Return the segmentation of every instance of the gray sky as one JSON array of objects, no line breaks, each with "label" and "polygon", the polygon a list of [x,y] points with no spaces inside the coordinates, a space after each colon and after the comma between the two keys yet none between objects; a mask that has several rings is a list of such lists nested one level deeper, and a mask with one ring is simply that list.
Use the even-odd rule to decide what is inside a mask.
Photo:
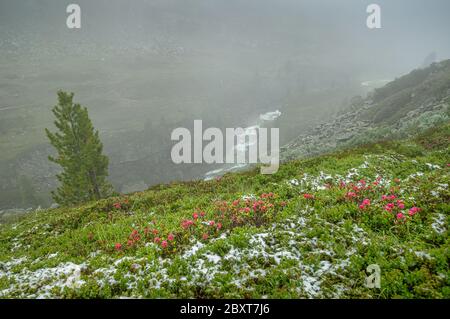
[{"label": "gray sky", "polygon": [[[435,50],[441,59],[450,57],[450,42],[448,41],[450,2],[446,0],[383,0],[375,1],[348,0],[344,1],[332,0],[201,0],[106,0],[72,1],[82,5],[82,30],[73,33],[65,28],[65,6],[70,2],[55,0],[0,0],[0,27],[2,31],[12,30],[18,33],[27,33],[31,40],[42,41],[42,45],[57,46],[82,39],[91,42],[106,42],[111,45],[136,47],[137,43],[148,44],[157,38],[166,37],[188,49],[209,52],[246,49],[245,46],[253,45],[276,56],[298,55],[311,53],[320,63],[342,63],[351,68],[363,66],[368,71],[384,69],[399,72],[408,70],[420,64],[425,56]],[[368,30],[365,25],[366,14],[365,7],[373,1],[382,7],[382,30]]]}]

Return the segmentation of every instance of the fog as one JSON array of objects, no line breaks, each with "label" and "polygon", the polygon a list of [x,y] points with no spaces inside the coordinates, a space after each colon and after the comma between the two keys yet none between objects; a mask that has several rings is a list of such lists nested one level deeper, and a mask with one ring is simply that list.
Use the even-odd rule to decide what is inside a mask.
[{"label": "fog", "polygon": [[[61,89],[75,93],[75,101],[87,107],[105,145],[105,152],[110,158],[110,179],[118,192],[142,190],[158,183],[203,178],[207,172],[219,168],[213,165],[174,165],[170,158],[171,147],[170,132],[177,127],[192,127],[194,119],[202,119],[206,126],[225,127],[245,127],[255,124],[262,114],[279,110],[282,115],[268,125],[280,127],[281,143],[286,142],[318,123],[332,117],[355,95],[364,95],[378,83],[395,78],[436,59],[450,58],[450,44],[448,40],[450,3],[446,0],[349,1],[313,0],[96,0],[74,1],[81,6],[81,29],[67,29],[66,24],[68,2],[56,0],[0,0],[0,171],[1,185],[0,208],[48,206],[52,203],[48,192],[56,187],[54,175],[57,170],[46,158],[52,152],[44,133],[44,127],[53,127],[51,109],[56,103],[56,90]],[[382,29],[368,29],[366,25],[366,6],[374,1],[381,6]]]}]

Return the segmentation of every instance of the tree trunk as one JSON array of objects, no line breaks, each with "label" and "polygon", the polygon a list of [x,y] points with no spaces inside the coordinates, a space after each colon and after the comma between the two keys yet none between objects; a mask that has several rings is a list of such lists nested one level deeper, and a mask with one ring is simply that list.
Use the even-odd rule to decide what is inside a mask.
[{"label": "tree trunk", "polygon": [[94,195],[97,200],[101,198],[101,196],[95,172],[91,170],[90,172],[89,170],[89,177],[91,181],[91,185],[94,193]]}]

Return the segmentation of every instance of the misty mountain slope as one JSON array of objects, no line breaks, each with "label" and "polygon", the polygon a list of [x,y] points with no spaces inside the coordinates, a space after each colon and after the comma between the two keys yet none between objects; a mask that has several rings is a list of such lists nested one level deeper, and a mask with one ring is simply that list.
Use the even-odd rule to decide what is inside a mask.
[{"label": "misty mountain slope", "polygon": [[320,124],[309,132],[298,137],[285,145],[282,149],[282,156],[283,160],[328,152],[336,148],[341,148],[382,139],[405,137],[431,127],[437,123],[445,122],[450,116],[450,59],[434,64],[424,69],[415,70],[410,73],[395,80],[369,94],[367,98],[356,97],[352,99],[351,104],[330,122]]},{"label": "misty mountain slope", "polygon": [[[313,158],[283,163],[276,175],[260,175],[259,170],[228,174],[215,180],[155,186],[150,190],[125,196],[110,198],[76,207],[37,211],[26,216],[18,222],[0,226],[0,297],[49,298],[301,298],[449,298],[449,242],[448,229],[450,208],[449,173],[450,121],[412,139],[378,143]],[[381,270],[381,289],[368,288],[364,286],[367,265],[377,264]]]},{"label": "misty mountain slope", "polygon": [[389,83],[380,89],[376,89],[372,97],[374,107],[369,108],[362,117],[368,119],[372,119],[375,124],[387,123],[388,124],[393,124],[406,116],[410,112],[416,111],[425,105],[437,105],[442,101],[446,101],[450,95],[450,59],[439,63],[435,63],[424,69],[418,69],[413,71],[409,74]]}]

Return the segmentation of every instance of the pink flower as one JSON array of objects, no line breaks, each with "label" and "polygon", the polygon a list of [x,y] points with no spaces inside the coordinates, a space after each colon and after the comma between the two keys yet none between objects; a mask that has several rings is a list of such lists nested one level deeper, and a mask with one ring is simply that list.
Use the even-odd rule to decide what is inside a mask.
[{"label": "pink flower", "polygon": [[302,196],[306,199],[314,199],[314,195],[310,194],[305,194]]},{"label": "pink flower", "polygon": [[409,215],[412,216],[419,212],[420,210],[421,209],[417,207],[413,207],[409,209]]},{"label": "pink flower", "polygon": [[204,217],[205,216],[205,212],[203,210],[200,214],[201,217]]},{"label": "pink flower", "polygon": [[364,209],[366,206],[370,206],[370,200],[366,198],[366,200],[365,198],[359,206],[360,209]]},{"label": "pink flower", "polygon": [[209,224],[210,226],[214,226],[215,222],[214,221],[210,221]]},{"label": "pink flower", "polygon": [[192,225],[193,225],[194,222],[191,220],[186,220],[182,221],[181,225],[183,229],[187,229],[188,228]]},{"label": "pink flower", "polygon": [[118,202],[114,203],[113,205],[116,209],[120,209],[121,208],[121,204]]},{"label": "pink flower", "polygon": [[174,239],[174,235],[173,234],[169,234],[168,236],[168,240],[171,241],[175,240]]},{"label": "pink flower", "polygon": [[122,244],[118,243],[116,243],[115,246],[115,250],[119,251],[120,250],[122,249]]},{"label": "pink flower", "polygon": [[217,229],[221,230],[220,229],[222,228],[222,224],[221,223],[217,223]]},{"label": "pink flower", "polygon": [[239,200],[234,200],[232,203],[233,206],[238,206],[239,204]]},{"label": "pink flower", "polygon": [[404,209],[405,207],[406,206],[402,203],[398,203],[398,207],[401,209]]},{"label": "pink flower", "polygon": [[195,212],[193,215],[193,219],[198,219],[199,216],[198,213]]},{"label": "pink flower", "polygon": [[204,233],[202,236],[203,240],[207,240],[208,238],[208,234]]},{"label": "pink flower", "polygon": [[154,242],[158,244],[161,240],[159,237],[156,237],[154,240]]},{"label": "pink flower", "polygon": [[165,248],[168,246],[168,242],[165,240],[163,240],[161,244],[162,247]]},{"label": "pink flower", "polygon": [[404,217],[403,213],[399,213],[396,215],[397,219],[401,219],[404,218]]},{"label": "pink flower", "polygon": [[346,195],[346,197],[351,198],[355,197],[358,195],[354,192],[348,192]]}]

